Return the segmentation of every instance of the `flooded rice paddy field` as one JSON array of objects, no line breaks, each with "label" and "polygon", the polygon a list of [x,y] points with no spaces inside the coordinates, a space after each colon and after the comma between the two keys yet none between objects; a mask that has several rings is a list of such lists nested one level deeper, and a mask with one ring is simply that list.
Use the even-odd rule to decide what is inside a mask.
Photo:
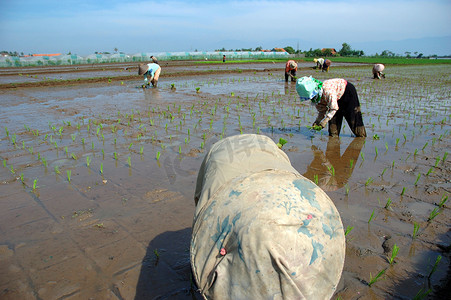
[{"label": "flooded rice paddy field", "polygon": [[[372,80],[370,65],[334,66],[329,73],[323,73],[302,65],[297,75],[312,75],[321,80],[342,76],[357,87],[368,138],[354,138],[345,122],[340,138],[329,138],[326,129],[315,133],[308,128],[316,118],[316,109],[308,103],[299,103],[294,83],[283,81],[283,63],[246,69],[229,66],[237,71],[226,74],[211,72],[188,77],[161,75],[158,88],[140,89],[141,79],[90,84],[1,89],[0,134],[0,299],[201,299],[190,281],[189,246],[194,205],[193,197],[198,170],[205,154],[213,143],[225,137],[245,133],[264,134],[278,142],[281,137],[287,141],[283,148],[298,171],[324,189],[338,207],[347,235],[345,267],[334,299],[421,299],[449,297],[451,218],[448,199],[450,191],[450,142],[451,72],[447,65],[429,66],[387,66],[385,80]],[[10,82],[21,82],[21,75],[8,75]],[[62,73],[53,76],[74,76],[78,74]]]}]

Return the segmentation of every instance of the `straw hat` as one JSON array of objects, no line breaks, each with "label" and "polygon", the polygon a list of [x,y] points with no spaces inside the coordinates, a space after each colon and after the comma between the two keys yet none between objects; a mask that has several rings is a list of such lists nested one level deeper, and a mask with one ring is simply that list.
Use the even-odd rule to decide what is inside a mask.
[{"label": "straw hat", "polygon": [[147,64],[140,64],[139,67],[138,73],[139,75],[143,75],[147,72],[149,68]]},{"label": "straw hat", "polygon": [[290,66],[292,70],[293,69],[297,68],[297,64],[294,62],[290,62]]}]

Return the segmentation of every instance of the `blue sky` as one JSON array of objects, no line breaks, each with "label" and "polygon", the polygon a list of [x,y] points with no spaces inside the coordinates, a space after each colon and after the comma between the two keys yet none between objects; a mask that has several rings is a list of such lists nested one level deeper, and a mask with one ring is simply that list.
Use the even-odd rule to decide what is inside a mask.
[{"label": "blue sky", "polygon": [[114,47],[130,55],[138,52],[209,51],[222,48],[234,49],[262,47],[268,48],[292,46],[301,50],[329,47],[340,49],[343,42],[350,44],[353,49],[364,50],[366,54],[373,54],[386,49],[402,55],[406,51],[443,55],[451,54],[451,0],[415,0],[343,1],[326,0],[314,1],[226,1],[118,1],[114,0],[78,1],[67,0],[49,1],[0,0],[0,50],[15,51],[28,53],[74,53],[82,55],[105,51],[114,52]]}]

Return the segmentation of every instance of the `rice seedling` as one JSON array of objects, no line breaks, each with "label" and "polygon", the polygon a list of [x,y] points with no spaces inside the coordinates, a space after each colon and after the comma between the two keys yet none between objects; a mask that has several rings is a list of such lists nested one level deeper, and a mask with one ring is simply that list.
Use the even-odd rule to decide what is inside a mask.
[{"label": "rice seedling", "polygon": [[316,185],[318,185],[319,179],[317,174],[316,174],[312,177],[314,177],[314,181]]},{"label": "rice seedling", "polygon": [[389,260],[390,265],[393,265],[394,264],[394,260],[396,257],[398,253],[399,249],[399,247],[395,244],[394,244],[391,256]]},{"label": "rice seedling", "polygon": [[88,168],[90,165],[91,159],[88,155],[86,158],[86,163]]},{"label": "rice seedling", "polygon": [[56,174],[60,174],[60,171],[58,166],[56,165],[54,168],[54,170]]},{"label": "rice seedling", "polygon": [[428,218],[428,222],[432,221],[440,212],[440,208],[437,208],[437,207],[433,209],[430,213]]},{"label": "rice seedling", "polygon": [[420,228],[420,225],[416,222],[414,222],[414,227],[412,235],[412,239],[416,239],[417,236]]},{"label": "rice seedling", "polygon": [[373,209],[372,213],[368,221],[368,225],[373,219],[374,217],[374,209]]},{"label": "rice seedling", "polygon": [[352,169],[353,168],[354,160],[352,159],[350,159],[350,168]]},{"label": "rice seedling", "polygon": [[428,176],[433,172],[433,168],[430,168],[426,174],[426,176]]},{"label": "rice seedling", "polygon": [[327,166],[327,167],[329,171],[332,176],[335,176],[335,168],[332,166]]},{"label": "rice seedling", "polygon": [[425,299],[432,290],[431,289],[425,290],[424,291],[422,287],[414,297],[413,300],[421,300]]},{"label": "rice seedling", "polygon": [[396,138],[396,142],[395,146],[398,147],[398,144],[400,140],[399,138]]},{"label": "rice seedling", "polygon": [[422,149],[423,152],[424,150],[428,145],[428,142],[426,142]]},{"label": "rice seedling", "polygon": [[159,151],[157,151],[156,156],[156,160],[159,161],[161,154]]},{"label": "rice seedling", "polygon": [[22,172],[21,171],[20,177],[21,183],[24,184],[24,176]]},{"label": "rice seedling", "polygon": [[402,191],[401,192],[401,196],[403,196],[405,194],[406,188],[407,187],[403,187]]},{"label": "rice seedling", "polygon": [[436,272],[438,265],[440,262],[442,258],[441,254],[440,256],[439,254],[438,257],[437,257],[435,262],[428,276],[428,279],[430,279],[433,274],[434,273]]},{"label": "rice seedling", "polygon": [[437,168],[438,166],[439,161],[440,163],[441,158],[440,157],[436,157],[436,159],[434,167]]},{"label": "rice seedling", "polygon": [[366,180],[365,184],[365,188],[367,186],[375,180],[371,177],[370,177]]},{"label": "rice seedling", "polygon": [[385,209],[389,209],[392,202],[391,198],[389,197],[387,200],[387,201],[384,207]]},{"label": "rice seedling", "polygon": [[385,273],[386,269],[381,270],[374,278],[372,275],[370,271],[370,281],[368,282],[368,286],[370,287],[375,283],[381,279],[381,278]]},{"label": "rice seedling", "polygon": [[117,160],[118,158],[117,152],[114,152],[113,155],[114,159]]},{"label": "rice seedling", "polygon": [[349,195],[350,188],[349,188],[348,184],[345,184],[345,194],[348,195]]},{"label": "rice seedling", "polygon": [[281,149],[287,142],[285,139],[281,138],[279,138],[279,143],[278,141],[277,146]]},{"label": "rice seedling", "polygon": [[438,205],[440,209],[441,208],[444,207],[444,206],[448,199],[448,196],[444,195],[443,196],[441,200]]},{"label": "rice seedling", "polygon": [[67,179],[70,184],[71,181],[71,170],[67,170]]},{"label": "rice seedling", "polygon": [[36,190],[37,186],[37,179],[34,179],[33,182],[33,188],[32,186],[33,191]]},{"label": "rice seedling", "polygon": [[101,163],[100,166],[100,173],[103,174],[103,163]]},{"label": "rice seedling", "polygon": [[445,152],[443,156],[442,160],[443,164],[446,160],[448,155],[448,152]]},{"label": "rice seedling", "polygon": [[416,186],[421,176],[421,173],[418,173],[417,178],[414,184]]},{"label": "rice seedling", "polygon": [[79,159],[78,158],[74,153],[71,153],[71,158],[75,160]]},{"label": "rice seedling", "polygon": [[129,166],[130,168],[131,166],[131,157],[129,156],[128,155],[127,162]]},{"label": "rice seedling", "polygon": [[345,231],[345,236],[346,236],[351,232],[354,227],[352,227],[348,225]]}]

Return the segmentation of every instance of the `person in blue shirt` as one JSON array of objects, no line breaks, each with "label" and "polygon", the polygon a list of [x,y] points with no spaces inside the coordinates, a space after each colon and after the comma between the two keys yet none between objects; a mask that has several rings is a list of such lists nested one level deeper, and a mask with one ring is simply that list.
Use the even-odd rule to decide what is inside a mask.
[{"label": "person in blue shirt", "polygon": [[157,87],[157,85],[160,73],[161,73],[161,66],[155,63],[150,63],[148,64],[140,64],[139,67],[138,74],[144,76],[144,86],[152,84],[153,87]]}]

